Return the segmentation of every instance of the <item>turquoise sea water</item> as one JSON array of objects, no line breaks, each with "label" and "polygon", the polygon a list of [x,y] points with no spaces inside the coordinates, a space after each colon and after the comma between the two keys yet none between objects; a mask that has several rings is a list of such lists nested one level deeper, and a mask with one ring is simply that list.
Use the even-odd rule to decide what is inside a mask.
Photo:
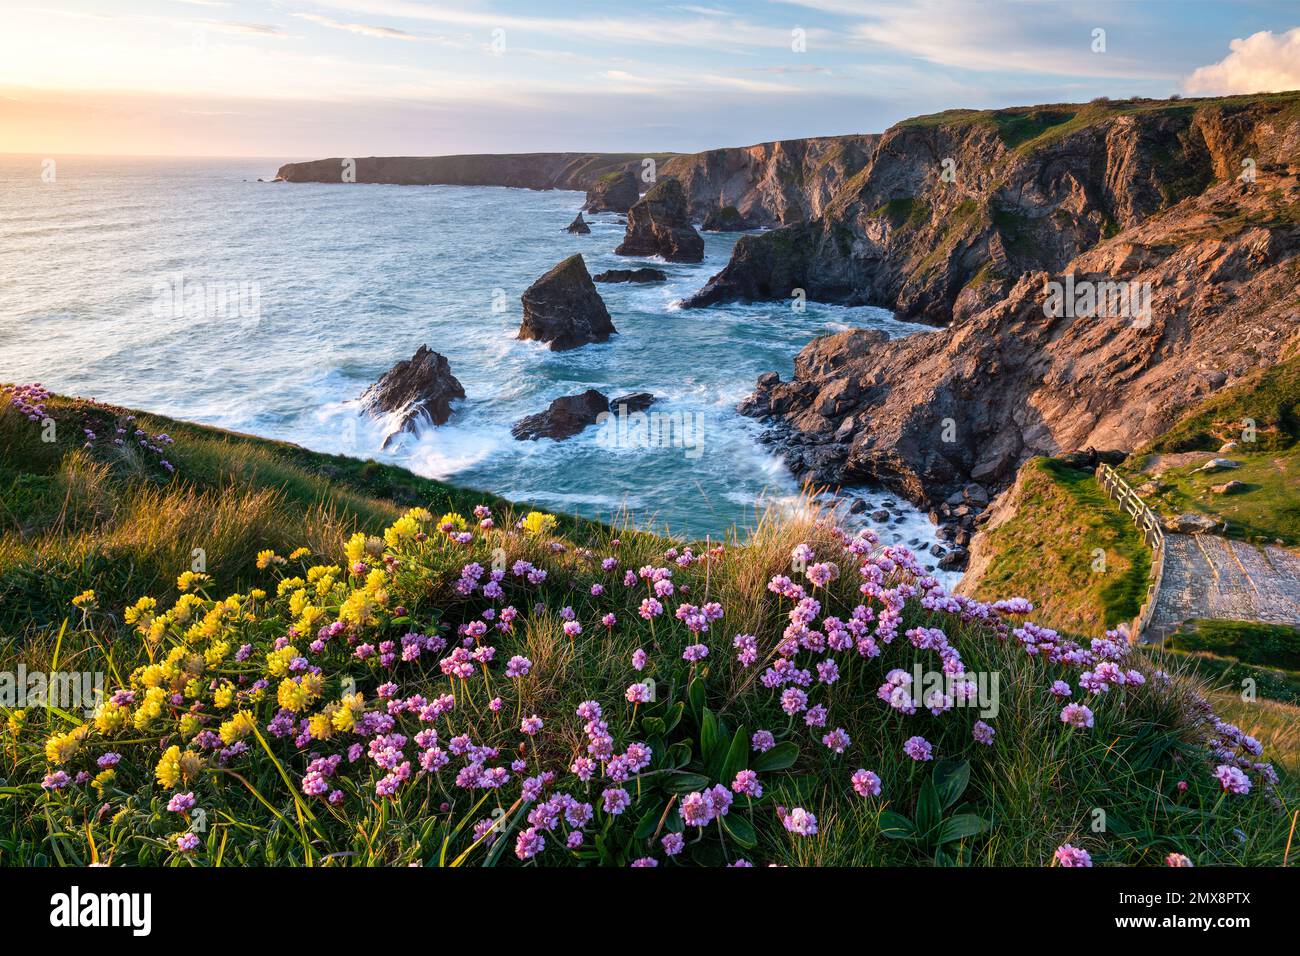
[{"label": "turquoise sea water", "polygon": [[[701,265],[664,264],[612,255],[624,232],[615,215],[594,216],[588,237],[564,232],[583,202],[582,193],[486,188],[257,183],[274,175],[276,163],[253,160],[60,159],[43,181],[42,157],[0,157],[0,381],[39,381],[53,389],[299,443],[313,449],[395,461],[419,473],[572,512],[606,518],[625,506],[638,522],[700,537],[753,523],[757,506],[793,500],[798,488],[786,468],[755,440],[761,427],[733,411],[762,371],[791,374],[795,353],[815,335],[856,326],[884,328],[894,334],[927,333],[878,309],[775,303],[682,311],[674,305],[725,265],[737,236],[705,233],[706,259]],[[663,285],[598,285],[619,332],[610,342],[561,353],[517,339],[521,291],[551,266],[579,251],[591,272],[656,264],[670,274]],[[647,390],[661,399],[654,408],[693,426],[692,447],[610,447],[594,429],[564,443],[514,441],[509,425],[560,396],[592,387],[610,396]],[[352,401],[379,375],[423,343],[446,355],[468,395],[448,424],[381,452],[381,431]],[[924,517],[907,508],[885,539],[933,540]],[[195,283],[209,294],[203,308],[193,307]],[[863,490],[870,503],[898,498]],[[173,293],[189,287],[190,310]],[[224,306],[214,297],[217,288],[231,291]]]}]

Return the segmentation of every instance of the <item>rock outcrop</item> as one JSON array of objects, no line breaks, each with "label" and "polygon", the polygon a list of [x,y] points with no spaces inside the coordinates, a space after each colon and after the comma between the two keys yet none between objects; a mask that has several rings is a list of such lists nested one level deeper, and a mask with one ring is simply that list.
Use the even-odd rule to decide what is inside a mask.
[{"label": "rock outcrop", "polygon": [[666,281],[668,275],[663,270],[646,267],[632,270],[624,270],[620,269],[608,270],[592,277],[594,282],[617,283],[625,282],[636,283],[645,283]]},{"label": "rock outcrop", "polygon": [[667,178],[658,180],[655,186],[629,210],[627,229],[624,240],[614,252],[620,256],[660,256],[669,262],[698,262],[703,260],[704,245],[703,240],[693,227],[682,186],[676,179]]},{"label": "rock outcrop", "polygon": [[617,331],[580,255],[574,255],[564,260],[532,284],[522,295],[523,317],[518,336],[522,340],[536,340],[548,343],[552,351],[563,351],[591,343],[604,342]]},{"label": "rock outcrop", "polygon": [[[1300,348],[1300,309],[1296,293],[1300,270],[1300,119],[1291,116],[1232,126],[1260,161],[1256,181],[1246,184],[1235,178],[1240,165],[1225,155],[1216,181],[1192,196],[1141,217],[1130,208],[1133,224],[1068,260],[1058,272],[1030,271],[1009,282],[995,301],[980,303],[969,291],[950,328],[889,341],[881,332],[852,330],[814,340],[798,355],[792,382],[765,376],[741,410],[773,421],[775,439],[795,469],[827,483],[880,482],[919,502],[939,500],[973,479],[993,489],[1005,487],[1021,462],[1035,454],[1053,455],[1083,448],[1132,449],[1166,430],[1183,411],[1214,391]],[[1069,281],[1077,289],[1120,284],[1131,293],[1129,310],[1121,296],[1090,312],[1078,298],[1060,315],[1052,285],[1063,289]],[[1291,152],[1290,165],[1274,161],[1284,143]],[[1066,236],[1089,216],[1086,210],[1064,229]],[[1219,141],[1205,125],[1206,140]]]},{"label": "rock outcrop", "polygon": [[630,168],[610,172],[600,176],[588,190],[583,209],[591,213],[603,212],[613,212],[625,215],[640,197],[640,183],[635,173]]},{"label": "rock outcrop", "polygon": [[733,206],[728,206],[710,212],[705,218],[701,228],[704,231],[723,232],[748,230],[754,228],[753,224]]},{"label": "rock outcrop", "polygon": [[582,212],[580,211],[573,222],[568,226],[566,231],[571,234],[590,234],[591,230],[583,218]]},{"label": "rock outcrop", "polygon": [[683,185],[692,219],[705,221],[711,213],[733,207],[751,228],[786,225],[818,216],[842,186],[868,164],[881,138],[879,133],[776,141],[745,147],[724,148],[674,156],[659,165],[658,176],[678,179]]},{"label": "rock outcrop", "polygon": [[512,427],[512,435],[518,440],[536,440],[542,438],[549,438],[559,441],[572,437],[596,422],[601,413],[609,411],[610,404],[606,396],[593,388],[579,394],[560,397],[553,401],[545,411],[523,418]]},{"label": "rock outcrop", "polygon": [[815,218],[738,241],[730,264],[684,305],[694,308],[725,301],[785,298],[801,287],[809,299],[886,307],[906,319],[942,324],[991,306],[1027,271],[1057,272],[1097,243],[1201,193],[1210,184],[1239,176],[1248,157],[1260,172],[1295,162],[1297,93],[1212,100],[1205,104],[1140,100],[988,111],[958,111],[905,121],[886,131],[866,168],[845,182]]},{"label": "rock outcrop", "polygon": [[392,415],[392,426],[384,437],[384,448],[403,431],[412,431],[422,421],[436,426],[444,424],[450,418],[452,400],[466,398],[462,384],[452,375],[447,358],[422,344],[412,358],[398,362],[361,396],[360,401],[365,408],[376,415]]}]

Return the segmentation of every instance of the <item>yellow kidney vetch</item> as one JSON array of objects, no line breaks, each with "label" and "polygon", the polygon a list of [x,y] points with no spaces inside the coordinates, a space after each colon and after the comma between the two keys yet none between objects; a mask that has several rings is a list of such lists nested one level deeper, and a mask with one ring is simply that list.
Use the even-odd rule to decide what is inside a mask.
[{"label": "yellow kidney vetch", "polygon": [[90,730],[89,725],[80,725],[67,732],[53,735],[47,741],[45,747],[45,754],[47,759],[51,764],[62,765],[69,763],[78,753]]},{"label": "yellow kidney vetch", "polygon": [[296,678],[287,678],[280,683],[277,692],[277,701],[280,706],[295,713],[299,712],[309,706],[321,697],[324,689],[324,679],[321,675],[310,672]]},{"label": "yellow kidney vetch", "polygon": [[155,776],[160,785],[169,789],[177,787],[180,783],[189,784],[196,780],[203,769],[204,761],[200,755],[190,750],[181,751],[179,745],[172,745],[163,755],[155,769]]}]

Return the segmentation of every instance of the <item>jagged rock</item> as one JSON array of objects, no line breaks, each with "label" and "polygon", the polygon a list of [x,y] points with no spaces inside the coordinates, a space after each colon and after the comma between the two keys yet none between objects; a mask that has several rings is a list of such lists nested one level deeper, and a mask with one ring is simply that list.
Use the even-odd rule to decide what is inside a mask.
[{"label": "jagged rock", "polygon": [[1224,495],[1238,493],[1246,489],[1248,485],[1238,480],[1231,480],[1222,484],[1212,486],[1211,491],[1216,494]]},{"label": "jagged rock", "polygon": [[935,558],[941,557],[948,551],[941,545],[937,543],[931,545],[928,551]]},{"label": "jagged rock", "polygon": [[583,218],[582,212],[580,210],[575,219],[567,228],[567,232],[571,234],[590,234],[591,230]]},{"label": "jagged rock", "polygon": [[1241,462],[1230,459],[1217,457],[1207,462],[1197,470],[1204,472],[1216,472],[1222,470],[1229,470],[1241,467]]},{"label": "jagged rock", "polygon": [[384,437],[383,446],[387,447],[400,432],[413,430],[420,421],[427,420],[436,426],[444,424],[451,415],[451,400],[466,398],[462,384],[452,375],[447,358],[422,344],[411,359],[398,362],[360,397],[361,404],[374,414],[395,414],[394,425]]},{"label": "jagged rock", "polygon": [[626,213],[640,198],[639,183],[635,174],[630,169],[603,174],[588,190],[584,208],[588,212],[605,212]]},{"label": "jagged rock", "polygon": [[969,553],[965,548],[954,547],[940,558],[937,565],[940,570],[949,571],[964,571],[969,561]]},{"label": "jagged rock", "polygon": [[1186,534],[1197,534],[1213,531],[1217,526],[1217,522],[1207,516],[1191,513],[1187,513],[1168,520],[1164,523],[1167,529]]},{"label": "jagged rock", "polygon": [[890,512],[884,509],[879,509],[871,513],[871,518],[874,522],[881,523],[888,521],[891,517]]},{"label": "jagged rock", "polygon": [[680,183],[676,179],[663,178],[629,210],[627,230],[623,242],[614,252],[619,255],[632,256],[660,256],[669,262],[699,262],[703,260],[704,242],[691,224],[686,198]]},{"label": "jagged rock", "polygon": [[644,392],[639,392],[615,398],[609,402],[609,410],[614,414],[620,414],[620,409],[624,409],[626,414],[645,411],[656,401],[656,397],[650,393]]},{"label": "jagged rock", "polygon": [[527,416],[511,426],[512,435],[518,440],[535,440],[545,437],[559,441],[574,436],[596,422],[600,414],[609,411],[609,402],[603,394],[592,388],[580,394],[560,397],[552,402],[546,411]]},{"label": "jagged rock", "polygon": [[850,514],[859,514],[867,510],[869,506],[867,502],[860,498],[858,499],[853,499],[848,509]]},{"label": "jagged rock", "polygon": [[536,340],[548,343],[553,351],[569,350],[585,344],[606,341],[616,330],[605,306],[591,279],[581,255],[574,255],[564,260],[532,284],[522,295],[523,320],[517,337],[522,340]]},{"label": "jagged rock", "polygon": [[646,267],[631,270],[615,269],[603,272],[592,277],[594,282],[617,283],[621,282],[642,283],[666,281],[667,275],[664,270]]},{"label": "jagged rock", "polygon": [[733,206],[727,206],[711,211],[706,217],[701,228],[705,231],[721,232],[742,231],[754,228],[747,218],[743,215]]}]

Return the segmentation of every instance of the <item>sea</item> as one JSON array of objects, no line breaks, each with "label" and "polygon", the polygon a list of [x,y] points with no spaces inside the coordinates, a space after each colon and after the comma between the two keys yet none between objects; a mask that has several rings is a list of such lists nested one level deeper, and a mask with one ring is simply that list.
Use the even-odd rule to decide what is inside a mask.
[{"label": "sea", "polygon": [[[856,327],[883,329],[892,336],[940,333],[896,319],[882,308],[777,302],[681,310],[680,302],[725,266],[739,234],[704,233],[705,259],[696,265],[614,255],[625,229],[615,214],[589,215],[590,235],[565,232],[585,200],[581,192],[481,187],[274,183],[277,160],[9,156],[0,156],[0,382],[39,382],[54,390],[300,444],[309,449],[392,462],[417,473],[539,506],[695,538],[745,534],[768,508],[798,508],[801,485],[759,439],[762,425],[735,412],[762,372],[791,376],[795,354],[815,336]],[[668,273],[664,283],[597,285],[619,333],[606,342],[559,353],[516,337],[522,313],[520,295],[536,278],[573,253],[582,253],[590,273],[651,265]],[[368,385],[423,344],[445,355],[467,394],[448,422],[382,448],[384,428],[356,402]],[[510,425],[560,397],[590,388],[610,396],[650,391],[658,418],[620,429],[596,427],[563,442],[514,440]],[[884,541],[926,549],[936,540],[929,519],[897,496],[868,486],[841,490],[845,520],[860,524],[885,504],[892,515],[878,530]],[[847,517],[847,503],[861,498],[867,509]]]}]

